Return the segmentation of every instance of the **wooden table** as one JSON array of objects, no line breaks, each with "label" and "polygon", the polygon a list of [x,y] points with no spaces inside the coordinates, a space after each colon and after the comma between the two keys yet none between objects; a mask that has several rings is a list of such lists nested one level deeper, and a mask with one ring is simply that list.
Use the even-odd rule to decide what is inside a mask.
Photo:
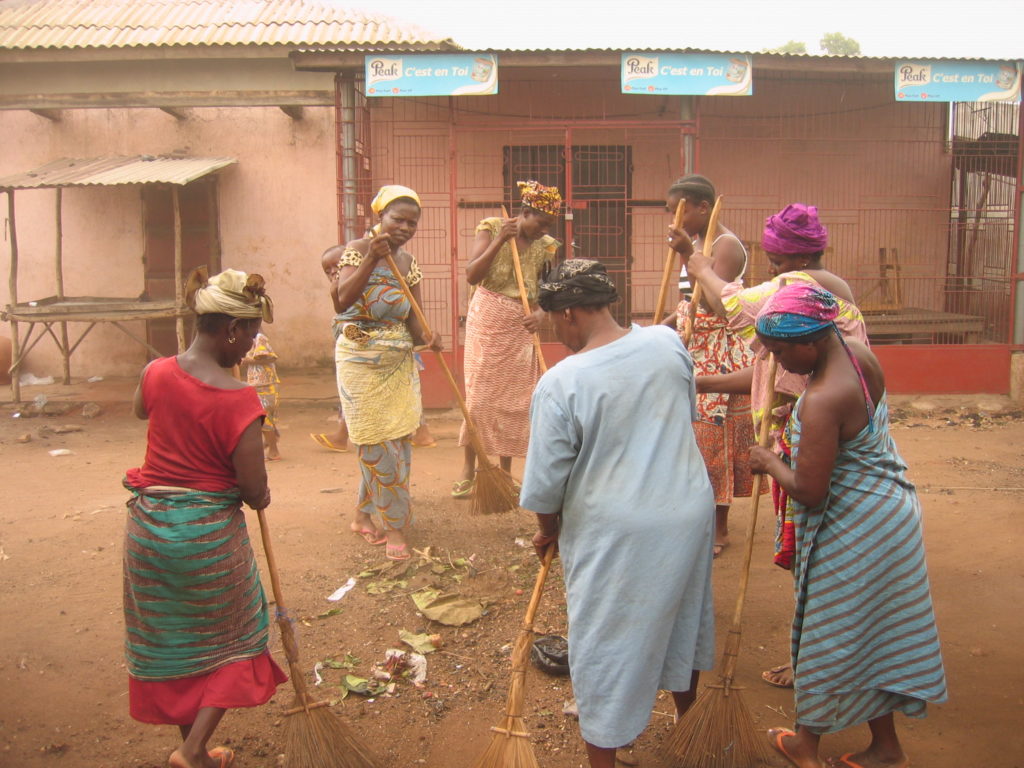
[{"label": "wooden table", "polygon": [[[981,341],[985,330],[985,318],[978,316],[911,307],[897,309],[865,310],[864,315],[869,337],[872,343],[977,343]],[[936,337],[951,335],[959,337],[955,342],[945,338],[939,342]]]},{"label": "wooden table", "polygon": [[[158,357],[163,355],[144,339],[121,324],[130,321],[185,317],[190,311],[172,299],[154,301],[135,299],[100,297],[52,297],[6,306],[0,314],[0,319],[11,322],[13,333],[19,333],[18,352],[10,367],[13,401],[18,402],[20,398],[19,374],[21,365],[28,353],[46,334],[51,337],[60,351],[64,363],[65,383],[70,383],[70,357],[91,330],[99,323],[110,323]],[[53,327],[71,322],[87,323],[87,326],[72,344],[65,333],[57,333]],[[28,327],[22,339],[17,326],[23,322]]]}]

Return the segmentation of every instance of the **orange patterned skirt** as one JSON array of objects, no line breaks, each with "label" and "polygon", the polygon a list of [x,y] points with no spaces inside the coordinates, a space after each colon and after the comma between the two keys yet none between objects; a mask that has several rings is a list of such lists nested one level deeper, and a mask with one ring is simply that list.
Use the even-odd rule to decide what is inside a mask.
[{"label": "orange patterned skirt", "polygon": [[750,449],[756,442],[750,411],[750,396],[733,394],[729,396],[726,417],[721,425],[702,421],[693,424],[696,440],[705,462],[714,493],[716,505],[728,506],[734,497],[749,497],[752,493],[753,480],[749,463]]}]

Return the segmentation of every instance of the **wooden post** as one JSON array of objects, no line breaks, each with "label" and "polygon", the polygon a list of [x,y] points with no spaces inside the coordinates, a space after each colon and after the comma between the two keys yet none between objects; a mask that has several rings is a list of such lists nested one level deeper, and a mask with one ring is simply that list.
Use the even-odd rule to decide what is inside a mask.
[{"label": "wooden post", "polygon": [[172,189],[174,224],[174,276],[176,312],[175,323],[178,350],[179,354],[184,352],[186,348],[184,329],[184,318],[181,312],[184,301],[183,294],[182,257],[182,230],[179,189],[175,184]]},{"label": "wooden post", "polygon": [[[18,250],[15,216],[14,189],[7,189],[8,203],[8,216],[10,228],[10,256],[9,289],[10,304],[12,309],[16,307],[18,300],[17,294]],[[20,383],[19,379],[20,367],[20,350],[18,324],[16,320],[11,317],[11,339],[12,349],[11,382],[12,401],[16,403],[20,402]]]},{"label": "wooden post", "polygon": [[[56,188],[55,209],[55,231],[56,235],[55,250],[56,292],[58,301],[62,301],[65,297],[64,292],[62,251],[62,188]],[[61,349],[63,368],[63,382],[66,386],[71,384],[70,354],[67,323],[62,321],[60,326]]]}]

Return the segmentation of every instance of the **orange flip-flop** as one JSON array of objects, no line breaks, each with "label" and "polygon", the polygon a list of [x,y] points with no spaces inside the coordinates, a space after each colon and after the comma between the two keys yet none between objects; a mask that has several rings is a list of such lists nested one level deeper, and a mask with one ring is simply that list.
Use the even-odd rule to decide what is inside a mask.
[{"label": "orange flip-flop", "polygon": [[[788,736],[797,736],[795,731],[785,728],[770,728],[768,732],[771,742],[771,746],[792,764],[797,765],[792,755],[786,749],[783,743],[783,739]],[[825,766],[819,759],[819,765]]]},{"label": "orange flip-flop", "polygon": [[[218,746],[208,751],[208,755],[213,759],[218,760],[219,764],[218,768],[228,768],[232,765],[235,755],[234,751],[228,747]],[[191,764],[188,763],[181,754],[179,750],[174,750],[168,760],[168,764],[169,768],[192,768]]]},{"label": "orange flip-flop", "polygon": [[[847,768],[864,768],[861,764],[854,762],[851,758],[856,753],[850,752],[838,758],[831,758],[829,761],[829,765],[835,768],[840,765],[847,766]],[[910,764],[909,758],[895,768],[909,768]],[[838,759],[838,763],[834,762]]]}]

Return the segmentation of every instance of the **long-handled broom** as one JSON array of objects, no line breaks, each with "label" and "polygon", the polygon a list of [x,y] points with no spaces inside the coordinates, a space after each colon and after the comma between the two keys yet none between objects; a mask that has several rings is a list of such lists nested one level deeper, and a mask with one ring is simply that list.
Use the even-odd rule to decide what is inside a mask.
[{"label": "long-handled broom", "polygon": [[[687,308],[687,313],[684,324],[683,339],[684,346],[688,348],[694,331],[695,316],[703,295],[703,288],[699,280],[694,287],[691,299]],[[710,214],[703,247],[707,249],[706,254],[709,258],[713,257],[711,250],[718,227],[718,220],[722,204],[722,196],[718,196]]]},{"label": "long-handled broom", "polygon": [[299,655],[294,630],[287,616],[267,521],[264,509],[257,512],[263,546],[276,604],[277,621],[295,695],[293,707],[286,711],[286,749],[285,768],[380,768],[380,764],[368,749],[343,720],[328,709],[329,702],[316,700],[309,693],[299,661]]},{"label": "long-handled broom", "polygon": [[[477,469],[472,500],[472,511],[482,513],[504,512],[518,508],[518,492],[513,478],[505,471],[491,463],[488,459],[478,432],[471,418],[468,407],[448,365],[441,353],[435,351],[436,357],[460,406],[466,423],[468,436],[477,456]],[[416,301],[406,281],[395,263],[392,255],[388,252],[386,259],[390,269],[397,279],[423,330],[427,335],[431,335],[430,327],[422,310]]]},{"label": "long-handled broom", "polygon": [[535,615],[556,548],[555,544],[550,544],[545,552],[520,632],[516,639],[511,656],[512,672],[504,716],[500,724],[491,728],[493,732],[491,741],[486,750],[474,764],[474,768],[539,768],[523,719],[523,709],[525,698],[525,679],[529,661],[531,643],[533,639],[533,624]]},{"label": "long-handled broom", "polygon": [[[511,249],[512,258],[520,299],[523,307],[524,317],[528,317],[532,314],[526,291],[518,248],[515,238],[509,241]],[[547,371],[547,366],[543,354],[538,333],[534,332],[531,336],[538,363],[542,373]],[[508,211],[502,205],[502,212],[505,218],[508,218]]]},{"label": "long-handled broom", "polygon": [[[668,287],[674,271],[673,267],[678,253],[669,245],[663,268],[663,273],[652,321],[655,325],[662,322],[668,293]],[[679,199],[673,218],[673,228],[678,229],[681,225],[685,207],[686,199]]]},{"label": "long-handled broom", "polygon": [[[759,501],[764,480],[764,474],[757,474],[754,479],[750,519],[747,530],[740,584],[732,622],[724,647],[719,682],[707,686],[687,712],[682,716],[670,735],[665,748],[674,765],[690,768],[746,768],[769,761],[767,741],[756,729],[749,711],[741,697],[741,688],[733,685],[742,634],[742,615],[749,578]],[[767,448],[777,362],[772,356],[768,373],[768,395],[765,413],[760,426],[759,445]]]}]

